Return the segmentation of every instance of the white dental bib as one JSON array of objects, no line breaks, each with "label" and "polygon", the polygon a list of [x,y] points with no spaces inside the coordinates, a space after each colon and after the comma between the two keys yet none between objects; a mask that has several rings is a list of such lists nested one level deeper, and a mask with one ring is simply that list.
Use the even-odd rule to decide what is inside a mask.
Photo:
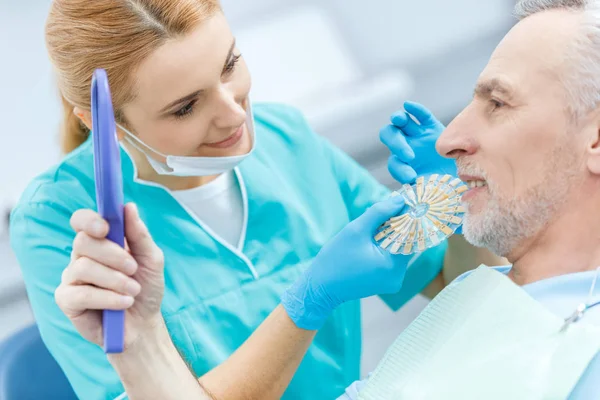
[{"label": "white dental bib", "polygon": [[565,321],[548,310],[502,273],[482,265],[462,281],[451,284],[440,293],[419,316],[397,339],[378,366],[359,395],[360,400],[439,400],[443,399],[478,400],[516,400],[567,399],[588,365],[600,348],[600,327],[575,323],[562,330]]}]

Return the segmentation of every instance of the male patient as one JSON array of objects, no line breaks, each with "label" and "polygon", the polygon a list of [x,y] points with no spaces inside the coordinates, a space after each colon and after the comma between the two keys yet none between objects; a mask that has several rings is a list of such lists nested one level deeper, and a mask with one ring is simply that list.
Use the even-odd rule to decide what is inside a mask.
[{"label": "male patient", "polygon": [[[515,11],[520,21],[506,36],[496,49],[476,85],[473,101],[457,116],[438,139],[436,146],[441,155],[456,159],[459,177],[472,188],[462,197],[467,209],[462,233],[469,242],[487,248],[509,260],[513,266],[497,268],[548,309],[562,318],[568,318],[580,303],[586,300],[595,272],[600,262],[600,2],[579,0],[529,0],[519,2]],[[596,357],[579,380],[569,399],[600,399],[600,358]],[[589,310],[581,322],[600,325],[600,306]],[[361,382],[348,389],[343,399],[355,399],[365,383]]]}]

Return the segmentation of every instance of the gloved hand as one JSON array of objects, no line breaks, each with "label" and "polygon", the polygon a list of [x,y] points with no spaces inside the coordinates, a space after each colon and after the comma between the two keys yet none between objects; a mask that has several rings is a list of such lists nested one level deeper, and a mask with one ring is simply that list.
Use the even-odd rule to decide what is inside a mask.
[{"label": "gloved hand", "polygon": [[[388,168],[391,175],[401,183],[413,183],[418,176],[433,174],[449,174],[457,177],[455,160],[443,157],[436,152],[435,145],[437,140],[445,128],[443,124],[438,121],[427,108],[420,104],[412,102],[405,102],[404,109],[399,111],[392,115],[390,124],[380,130],[380,139],[390,150],[392,154],[388,160]],[[410,115],[416,119],[418,123],[413,120]]]},{"label": "gloved hand", "polygon": [[[380,130],[380,139],[388,147],[392,153],[388,160],[388,169],[393,178],[402,183],[413,183],[418,176],[434,174],[447,174],[457,177],[457,170],[455,160],[443,157],[437,153],[435,146],[437,140],[445,128],[426,107],[416,102],[404,102],[404,109],[393,114],[391,118],[392,124],[386,126]],[[456,229],[455,234],[462,234],[462,225]],[[411,115],[418,121],[412,120]]]},{"label": "gloved hand", "polygon": [[373,239],[378,227],[388,219],[402,212],[405,204],[401,196],[395,196],[374,205],[349,224],[322,248],[311,265],[295,283],[282,295],[282,304],[290,317],[299,328],[315,331],[321,327],[334,309],[345,302],[363,298],[378,294],[395,293],[399,291],[402,285],[410,256],[400,255],[393,255],[379,247]]}]

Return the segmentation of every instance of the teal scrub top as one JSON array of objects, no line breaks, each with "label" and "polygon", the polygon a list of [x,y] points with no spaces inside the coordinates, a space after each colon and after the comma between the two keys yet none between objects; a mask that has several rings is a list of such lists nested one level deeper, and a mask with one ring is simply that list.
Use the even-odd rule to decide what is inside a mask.
[{"label": "teal scrub top", "polygon": [[[245,227],[241,249],[236,249],[217,236],[173,197],[169,190],[159,185],[138,180],[133,162],[125,150],[121,152],[125,202],[135,202],[154,239],[165,255],[165,292],[161,309],[173,342],[196,374],[200,376],[227,359],[250,335],[279,303],[282,292],[297,279],[327,241],[369,206],[387,196],[390,192],[351,158],[312,131],[301,114],[293,108],[277,104],[256,104],[254,108],[257,144],[254,153],[235,169],[243,195]],[[88,140],[59,164],[37,177],[26,189],[11,215],[11,245],[21,266],[30,302],[44,342],[66,374],[78,396],[85,399],[114,399],[125,391],[101,348],[83,339],[55,303],[54,292],[60,283],[62,270],[69,264],[74,234],[68,223],[72,213],[81,208],[96,209],[92,143]],[[359,377],[361,344],[360,307],[358,301],[340,305],[318,333],[283,398],[309,400],[334,398]],[[401,293],[381,297],[395,310],[426,286],[441,271],[446,243],[415,257],[409,268],[405,285]]]}]

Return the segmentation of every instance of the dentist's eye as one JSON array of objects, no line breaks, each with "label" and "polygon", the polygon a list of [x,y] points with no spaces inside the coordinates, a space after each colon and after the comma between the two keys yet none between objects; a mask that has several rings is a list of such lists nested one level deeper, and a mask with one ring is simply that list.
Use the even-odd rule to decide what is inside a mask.
[{"label": "dentist's eye", "polygon": [[223,70],[223,75],[228,75],[234,72],[236,66],[241,57],[241,54],[237,55],[233,55],[225,66]]},{"label": "dentist's eye", "polygon": [[183,118],[192,114],[195,108],[196,100],[195,100],[188,103],[178,110],[172,114],[174,115],[174,116],[178,118]]}]

